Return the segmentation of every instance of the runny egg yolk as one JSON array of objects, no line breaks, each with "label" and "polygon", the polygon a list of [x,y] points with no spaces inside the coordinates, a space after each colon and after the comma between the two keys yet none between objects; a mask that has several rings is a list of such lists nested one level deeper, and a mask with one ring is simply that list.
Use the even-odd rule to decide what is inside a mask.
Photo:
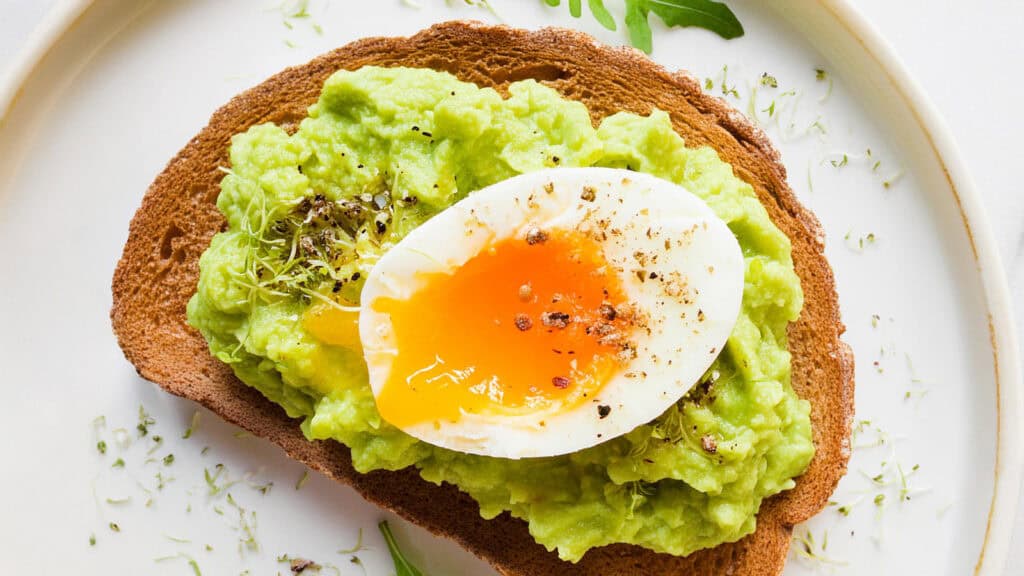
[{"label": "runny egg yolk", "polygon": [[631,315],[618,276],[610,269],[597,242],[578,233],[560,232],[545,233],[533,228],[526,238],[511,238],[498,241],[449,274],[430,273],[423,286],[408,299],[382,299],[373,304],[374,309],[391,317],[396,351],[389,375],[376,399],[382,417],[398,427],[439,420],[457,421],[463,411],[480,414],[512,414],[541,410],[552,405],[575,404],[593,396],[618,371],[628,351],[627,332]]}]

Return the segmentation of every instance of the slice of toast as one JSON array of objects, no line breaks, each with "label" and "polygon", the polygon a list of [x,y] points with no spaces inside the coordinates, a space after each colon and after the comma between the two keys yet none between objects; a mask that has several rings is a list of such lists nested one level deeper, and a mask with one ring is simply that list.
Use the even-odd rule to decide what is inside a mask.
[{"label": "slice of toast", "polygon": [[[823,233],[815,217],[798,203],[788,185],[779,156],[763,133],[723,101],[703,93],[697,80],[683,73],[670,73],[634,50],[609,48],[581,33],[557,28],[533,32],[464,22],[442,23],[408,38],[370,38],[353,43],[278,74],[238,96],[222,107],[153,182],[131,224],[129,238],[113,279],[112,324],[125,355],[142,376],[174,394],[197,401],[225,419],[282,447],[289,456],[357,490],[367,499],[460,544],[508,575],[775,575],[783,571],[793,526],[821,510],[847,467],[854,397],[852,353],[839,339],[843,331],[831,269],[823,254]],[[199,256],[226,222],[215,206],[231,136],[259,123],[272,122],[293,129],[316,100],[326,78],[338,69],[355,69],[365,65],[423,67],[450,72],[460,79],[503,91],[511,81],[534,78],[587,105],[595,122],[619,110],[648,115],[654,107],[669,112],[675,128],[689,146],[711,145],[755,191],[776,225],[792,240],[794,266],[801,280],[806,302],[799,320],[789,327],[793,388],[810,403],[816,455],[793,489],[765,500],[758,515],[756,532],[742,540],[678,558],[629,545],[614,545],[590,550],[577,565],[565,563],[533,541],[524,522],[503,514],[492,520],[481,519],[476,502],[450,485],[437,486],[422,480],[414,469],[360,474],[352,468],[348,448],[333,441],[309,442],[283,410],[235,378],[230,368],[211,356],[202,335],[186,324],[185,305],[197,287]]]}]

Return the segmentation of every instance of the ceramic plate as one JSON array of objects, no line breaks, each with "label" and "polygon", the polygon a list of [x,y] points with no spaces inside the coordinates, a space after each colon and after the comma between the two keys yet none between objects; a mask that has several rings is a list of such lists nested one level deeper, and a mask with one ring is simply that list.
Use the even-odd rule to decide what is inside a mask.
[{"label": "ceramic plate", "polygon": [[[366,35],[406,35],[445,19],[471,18],[523,27],[558,25],[580,28],[613,45],[625,37],[537,1],[492,0],[496,13],[455,2],[420,0],[418,8],[398,0],[358,3],[311,0],[307,17],[292,17],[272,0],[149,2],[104,0],[63,4],[36,37],[10,84],[0,88],[0,110],[11,103],[0,131],[0,353],[5,462],[1,572],[192,574],[191,561],[206,574],[288,572],[283,555],[310,558],[343,574],[362,574],[350,551],[363,531],[362,547],[355,555],[370,575],[393,571],[375,524],[389,518],[404,546],[427,574],[491,574],[488,567],[453,545],[365,503],[351,490],[311,473],[262,440],[246,437],[202,409],[191,437],[183,438],[198,409],[138,378],[116,345],[109,323],[110,280],[134,212],[151,180],[224,101],[279,70]],[[943,126],[874,31],[846,3],[836,0],[796,0],[772,3],[731,0],[747,36],[726,42],[703,30],[654,28],[654,59],[710,80],[711,90],[757,119],[781,149],[793,189],[824,225],[850,342],[857,356],[857,449],[831,506],[797,532],[786,574],[998,574],[1006,555],[1020,470],[1020,380],[1003,276],[975,194]],[[141,404],[153,421],[142,439],[136,429]],[[765,72],[778,80],[775,88],[761,83]]]}]

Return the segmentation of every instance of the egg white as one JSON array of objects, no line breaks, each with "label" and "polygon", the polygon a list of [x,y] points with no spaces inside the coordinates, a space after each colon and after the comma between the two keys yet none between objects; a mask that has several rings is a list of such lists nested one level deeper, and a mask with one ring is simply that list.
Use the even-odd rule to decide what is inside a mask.
[{"label": "egg white", "polygon": [[636,355],[591,398],[572,406],[554,403],[532,412],[512,414],[477,414],[464,412],[457,421],[429,421],[402,428],[412,436],[434,445],[467,453],[509,458],[540,457],[571,453],[614,438],[656,418],[692,388],[721,351],[738,317],[744,285],[744,260],[735,236],[701,199],[676,184],[649,175],[623,170],[599,168],[566,168],[534,172],[508,179],[473,193],[411,232],[376,263],[362,290],[359,328],[371,387],[376,398],[389,378],[398,349],[390,316],[373,308],[379,298],[407,299],[424,286],[427,274],[451,273],[480,252],[504,238],[524,238],[530,229],[575,231],[597,237],[609,266],[619,276],[625,295],[646,322],[626,337],[635,343]]}]

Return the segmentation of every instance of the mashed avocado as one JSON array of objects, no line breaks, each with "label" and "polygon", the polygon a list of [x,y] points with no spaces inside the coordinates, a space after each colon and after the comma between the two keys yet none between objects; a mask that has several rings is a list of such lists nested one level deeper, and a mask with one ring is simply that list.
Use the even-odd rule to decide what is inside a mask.
[{"label": "mashed avocado", "polygon": [[[476,499],[486,519],[506,511],[528,522],[532,537],[567,560],[576,561],[591,547],[624,541],[677,556],[738,539],[752,532],[762,499],[792,487],[813,456],[808,404],[791,389],[786,327],[802,309],[802,292],[791,261],[789,239],[774,226],[753,192],[711,148],[687,149],[665,113],[657,111],[646,117],[625,113],[609,116],[595,129],[585,106],[531,80],[511,84],[508,97],[430,70],[365,68],[334,73],[294,135],[268,123],[234,136],[217,206],[229,222],[202,257],[198,289],[188,306],[188,321],[203,333],[214,355],[231,365],[237,375],[299,419],[309,439],[334,439],[349,446],[355,468],[361,472],[416,466],[427,481],[453,483]],[[680,184],[704,199],[736,235],[746,257],[745,286],[741,314],[725,349],[701,382],[684,399],[653,422],[590,449],[565,456],[514,461],[455,453],[420,442],[379,419],[357,339],[345,334],[316,338],[308,328],[309,311],[333,303],[357,304],[361,284],[377,258],[412,229],[473,191],[520,173],[554,166],[605,166],[643,171]]]}]

